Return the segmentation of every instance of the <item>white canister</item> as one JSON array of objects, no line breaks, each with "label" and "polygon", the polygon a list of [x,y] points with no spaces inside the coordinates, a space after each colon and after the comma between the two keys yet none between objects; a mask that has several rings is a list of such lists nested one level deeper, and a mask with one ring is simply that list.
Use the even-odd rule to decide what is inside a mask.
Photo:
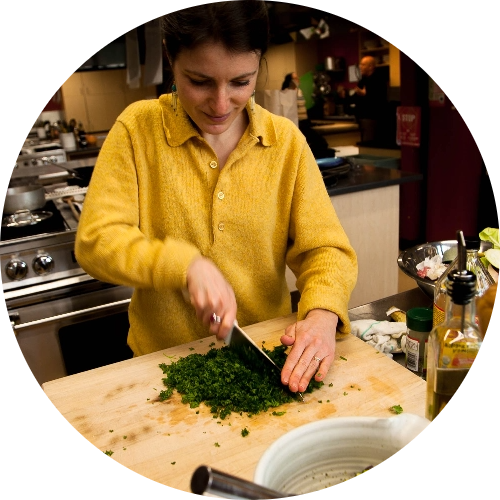
[{"label": "white canister", "polygon": [[333,57],[326,57],[325,62],[325,70],[334,70],[335,68],[334,60]]},{"label": "white canister", "polygon": [[66,132],[68,133],[60,133],[59,136],[63,149],[68,150],[75,150],[76,148],[76,142],[74,133],[70,132]]}]

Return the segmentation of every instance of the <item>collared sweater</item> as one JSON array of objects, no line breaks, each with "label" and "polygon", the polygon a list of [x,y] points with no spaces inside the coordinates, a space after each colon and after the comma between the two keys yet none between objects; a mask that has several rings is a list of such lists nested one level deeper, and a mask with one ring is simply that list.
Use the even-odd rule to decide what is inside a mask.
[{"label": "collared sweater", "polygon": [[180,105],[173,111],[170,94],[157,99],[136,102],[125,109],[117,119],[104,142],[95,165],[84,203],[75,243],[76,259],[86,272],[100,281],[134,287],[130,306],[128,343],[135,355],[145,354],[208,336],[210,331],[197,319],[194,308],[185,298],[187,267],[199,254],[213,261],[233,288],[238,305],[237,320],[241,327],[291,313],[290,296],[285,277],[286,264],[294,272],[301,295],[297,319],[303,319],[311,309],[321,308],[335,312],[339,317],[339,332],[350,332],[347,305],[357,277],[356,256],[336,215],[316,162],[302,134],[289,119],[273,115],[256,104],[253,112],[248,105],[249,125],[221,170],[214,151],[202,137]]}]

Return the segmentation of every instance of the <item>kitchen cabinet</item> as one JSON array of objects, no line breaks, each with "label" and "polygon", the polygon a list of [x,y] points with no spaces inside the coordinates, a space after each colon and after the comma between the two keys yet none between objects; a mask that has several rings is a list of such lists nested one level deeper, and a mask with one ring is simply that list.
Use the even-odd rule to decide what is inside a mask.
[{"label": "kitchen cabinet", "polygon": [[115,70],[106,70],[82,72],[76,72],[70,76],[61,88],[63,96],[65,115],[68,119],[75,118],[78,122],[82,122],[84,128],[87,132],[96,131],[105,131],[109,130],[120,113],[131,103],[143,99],[156,98],[156,86],[146,87],[142,86],[136,89],[130,89],[126,82],[126,69],[117,69]]}]

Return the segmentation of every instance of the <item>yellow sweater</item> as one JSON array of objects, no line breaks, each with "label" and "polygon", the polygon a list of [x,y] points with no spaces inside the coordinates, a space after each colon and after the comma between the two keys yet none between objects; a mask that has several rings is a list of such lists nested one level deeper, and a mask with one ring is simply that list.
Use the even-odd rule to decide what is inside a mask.
[{"label": "yellow sweater", "polygon": [[213,260],[234,289],[238,305],[237,321],[243,326],[291,313],[290,297],[285,278],[286,262],[297,277],[297,287],[301,293],[298,315],[302,319],[312,308],[323,308],[338,313],[341,331],[349,332],[347,305],[357,277],[356,256],[334,211],[315,160],[303,136],[290,120],[273,115],[256,104],[254,113],[247,107],[251,123],[222,170],[218,168],[216,155],[194,126],[180,105],[174,113],[168,94],[159,99],[135,102],[121,114],[107,136],[95,165],[79,223],[75,249],[78,262],[93,277],[106,282],[130,286],[135,289],[129,309],[130,328],[128,342],[135,354],[140,355],[205,337],[210,333],[197,319],[193,307],[185,301],[182,291],[186,285],[186,271],[192,259],[200,254]]}]

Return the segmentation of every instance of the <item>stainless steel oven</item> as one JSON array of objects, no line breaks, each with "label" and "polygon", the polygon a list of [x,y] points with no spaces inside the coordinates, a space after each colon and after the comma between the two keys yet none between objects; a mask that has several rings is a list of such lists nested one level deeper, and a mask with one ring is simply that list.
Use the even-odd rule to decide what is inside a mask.
[{"label": "stainless steel oven", "polygon": [[45,187],[46,206],[41,209],[52,216],[35,223],[26,224],[24,218],[17,224],[3,217],[0,238],[1,273],[4,297],[13,330],[27,363],[40,384],[53,379],[106,365],[132,357],[132,353],[126,342],[129,326],[128,319],[128,307],[132,294],[132,288],[104,283],[92,278],[79,266],[74,254],[74,243],[78,220],[64,199],[69,193],[75,194],[75,205],[81,208],[86,190],[86,186],[72,185],[71,181],[80,168],[84,170],[88,181],[88,169],[93,167],[86,160],[60,164],[70,170],[46,166],[29,166],[16,169],[12,178],[21,183],[25,172],[32,180],[34,175]]}]

